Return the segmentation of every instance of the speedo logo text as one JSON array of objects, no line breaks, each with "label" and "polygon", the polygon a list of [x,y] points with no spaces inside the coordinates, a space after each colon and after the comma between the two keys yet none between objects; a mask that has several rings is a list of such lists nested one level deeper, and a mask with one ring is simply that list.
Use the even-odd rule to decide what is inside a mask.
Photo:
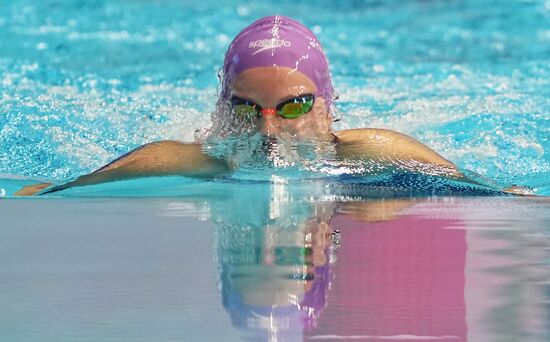
[{"label": "speedo logo text", "polygon": [[283,39],[279,39],[273,38],[271,39],[266,39],[260,40],[250,41],[248,47],[251,49],[260,48],[251,55],[254,55],[260,52],[270,49],[284,47],[289,47],[291,46],[291,42]]}]

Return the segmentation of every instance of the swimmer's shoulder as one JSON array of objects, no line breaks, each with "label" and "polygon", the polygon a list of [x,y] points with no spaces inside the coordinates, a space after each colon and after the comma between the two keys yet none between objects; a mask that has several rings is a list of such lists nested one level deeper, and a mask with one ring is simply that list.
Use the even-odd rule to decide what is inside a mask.
[{"label": "swimmer's shoulder", "polygon": [[345,147],[352,147],[354,146],[369,150],[384,151],[389,152],[391,151],[396,152],[396,148],[398,147],[402,150],[418,149],[420,147],[427,147],[416,140],[402,133],[388,129],[372,128],[361,128],[357,129],[349,129],[341,131],[335,133],[338,139],[338,145]]},{"label": "swimmer's shoulder", "polygon": [[334,133],[338,139],[337,146],[337,150],[342,157],[369,158],[375,158],[379,160],[391,160],[396,159],[405,160],[412,160],[420,162],[440,165],[455,168],[454,164],[449,161],[433,150],[424,144],[402,133],[392,130],[376,128],[361,128],[359,129],[350,129],[341,131]]},{"label": "swimmer's shoulder", "polygon": [[347,144],[360,143],[377,141],[381,139],[411,138],[403,134],[392,130],[375,128],[360,128],[356,129],[348,129],[340,131],[334,133],[339,139],[338,143]]}]

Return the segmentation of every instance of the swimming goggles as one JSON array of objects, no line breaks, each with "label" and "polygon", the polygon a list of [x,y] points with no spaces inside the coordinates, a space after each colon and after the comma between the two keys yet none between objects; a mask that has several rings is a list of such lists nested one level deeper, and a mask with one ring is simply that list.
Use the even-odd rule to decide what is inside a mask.
[{"label": "swimming goggles", "polygon": [[284,101],[280,103],[274,108],[268,108],[264,109],[260,106],[253,102],[234,96],[231,99],[233,113],[238,117],[242,119],[254,119],[261,116],[274,115],[278,115],[286,119],[295,119],[307,113],[312,109],[315,100],[315,96],[311,94],[305,94]]}]

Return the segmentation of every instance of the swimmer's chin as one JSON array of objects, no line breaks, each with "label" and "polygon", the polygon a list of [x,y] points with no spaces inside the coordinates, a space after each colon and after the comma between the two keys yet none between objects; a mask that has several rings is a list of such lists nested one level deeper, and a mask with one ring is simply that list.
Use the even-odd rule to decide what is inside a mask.
[{"label": "swimmer's chin", "polygon": [[257,170],[297,168],[305,170],[310,168],[314,165],[321,165],[324,161],[334,159],[336,152],[336,146],[333,140],[328,138],[322,139],[317,137],[309,139],[295,139],[295,137],[259,135],[254,139],[249,139],[230,142],[218,145],[224,153],[219,154],[224,156],[230,170],[234,171],[243,170]]}]

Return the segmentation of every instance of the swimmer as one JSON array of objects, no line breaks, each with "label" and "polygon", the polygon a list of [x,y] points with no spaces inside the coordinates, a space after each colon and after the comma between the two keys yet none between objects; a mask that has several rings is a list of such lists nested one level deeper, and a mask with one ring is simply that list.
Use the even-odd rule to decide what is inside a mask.
[{"label": "swimmer", "polygon": [[[452,163],[425,145],[403,134],[391,130],[366,128],[334,132],[331,125],[335,119],[334,103],[335,97],[327,59],[317,38],[307,27],[292,19],[282,16],[270,16],[259,19],[240,32],[231,43],[225,55],[223,68],[220,74],[221,88],[216,110],[212,116],[212,126],[205,140],[240,134],[244,132],[256,132],[271,140],[283,139],[299,141],[327,141],[334,145],[338,160],[372,160],[388,169],[435,175],[476,184],[477,182],[468,178]],[[45,183],[28,186],[18,191],[15,195],[45,194],[69,188],[148,176],[180,175],[195,177],[214,177],[224,175],[234,170],[234,165],[228,160],[206,154],[201,143],[185,143],[174,141],[158,141],[141,146],[93,172],[65,184],[55,186]]]}]

